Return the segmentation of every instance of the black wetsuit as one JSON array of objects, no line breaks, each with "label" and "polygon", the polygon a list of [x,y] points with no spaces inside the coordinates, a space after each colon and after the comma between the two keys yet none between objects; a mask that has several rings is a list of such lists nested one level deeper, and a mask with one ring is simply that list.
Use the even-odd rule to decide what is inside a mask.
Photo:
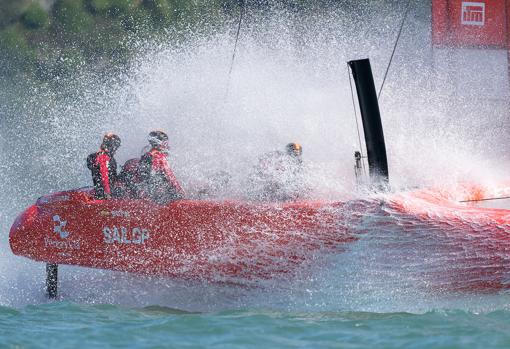
[{"label": "black wetsuit", "polygon": [[112,154],[105,150],[101,150],[92,154],[87,157],[87,167],[91,170],[96,199],[105,199],[108,195],[112,195],[113,186],[117,179],[117,164]]}]

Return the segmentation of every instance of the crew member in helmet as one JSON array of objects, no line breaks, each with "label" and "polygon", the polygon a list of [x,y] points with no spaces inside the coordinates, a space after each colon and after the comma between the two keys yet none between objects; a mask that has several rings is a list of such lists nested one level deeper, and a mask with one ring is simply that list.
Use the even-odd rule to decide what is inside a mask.
[{"label": "crew member in helmet", "polygon": [[285,146],[285,151],[273,151],[265,154],[259,158],[258,163],[250,175],[249,182],[248,194],[252,199],[266,201],[287,201],[299,199],[304,196],[307,191],[304,185],[302,150],[301,144],[295,143],[290,143]]},{"label": "crew member in helmet", "polygon": [[121,143],[120,137],[113,133],[108,133],[104,135],[102,143],[98,152],[90,154],[87,158],[87,167],[91,170],[96,199],[111,199],[113,186],[117,179],[117,165],[114,156]]},{"label": "crew member in helmet", "polygon": [[296,143],[290,143],[286,145],[286,151],[287,155],[289,155],[291,159],[297,163],[302,164],[302,147],[300,144]]},{"label": "crew member in helmet", "polygon": [[174,200],[183,198],[186,194],[177,180],[170,167],[167,159],[168,151],[168,137],[166,133],[162,131],[153,131],[149,133],[148,139],[151,149],[141,157],[139,167],[139,174],[143,183],[144,191],[143,196],[148,196],[156,202],[163,204]]},{"label": "crew member in helmet", "polygon": [[309,191],[309,189],[305,183],[303,161],[302,156],[303,150],[301,145],[297,143],[288,143],[285,148],[286,153],[285,170],[285,177],[284,177],[287,199],[295,200],[306,196]]}]

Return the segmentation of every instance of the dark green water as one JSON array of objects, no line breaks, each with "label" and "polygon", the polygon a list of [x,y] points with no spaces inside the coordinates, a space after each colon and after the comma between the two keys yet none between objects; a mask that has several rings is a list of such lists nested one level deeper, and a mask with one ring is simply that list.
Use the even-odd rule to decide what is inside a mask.
[{"label": "dark green water", "polygon": [[126,308],[110,305],[83,305],[65,301],[16,309],[0,307],[0,348],[83,348],[100,347],[123,348],[133,347],[140,348],[325,348],[504,348],[510,347],[510,311],[503,310],[486,313],[477,313],[458,310],[431,311],[421,314],[402,313],[328,312],[294,313],[258,309],[210,313],[189,313],[162,307]]}]

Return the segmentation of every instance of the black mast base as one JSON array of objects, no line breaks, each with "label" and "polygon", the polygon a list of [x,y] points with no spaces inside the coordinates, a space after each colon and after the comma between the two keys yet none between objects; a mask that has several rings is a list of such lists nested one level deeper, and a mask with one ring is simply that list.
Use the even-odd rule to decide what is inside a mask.
[{"label": "black mast base", "polygon": [[388,183],[389,176],[386,149],[377,96],[374,83],[370,62],[368,59],[357,60],[349,61],[348,64],[351,69],[356,87],[363,125],[368,160],[370,177],[372,184],[383,184],[383,186]]}]

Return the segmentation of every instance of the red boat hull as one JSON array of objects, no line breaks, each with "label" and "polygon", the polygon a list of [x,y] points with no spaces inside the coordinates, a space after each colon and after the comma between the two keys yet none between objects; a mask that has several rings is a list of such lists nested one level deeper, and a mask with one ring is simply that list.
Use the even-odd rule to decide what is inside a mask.
[{"label": "red boat hull", "polygon": [[344,243],[356,239],[348,230],[345,223],[354,217],[346,219],[342,203],[328,203],[308,202],[280,204],[260,204],[229,201],[204,201],[182,200],[163,206],[144,200],[93,200],[87,191],[68,191],[41,198],[18,217],[10,231],[10,244],[14,254],[49,263],[74,265],[139,273],[187,278],[257,277],[271,277],[275,274],[292,272],[292,267],[305,261],[310,252],[319,249],[338,249]]},{"label": "red boat hull", "polygon": [[318,263],[317,254],[344,251],[348,243],[355,241],[364,233],[371,232],[370,236],[389,234],[380,243],[388,253],[389,260],[380,260],[382,264],[395,263],[395,257],[402,255],[403,261],[415,258],[416,271],[426,283],[442,289],[466,291],[491,291],[510,288],[510,209],[483,208],[457,202],[463,199],[474,199],[490,196],[490,192],[474,186],[455,192],[428,190],[382,195],[378,199],[337,202],[254,203],[230,201],[204,201],[182,200],[163,206],[145,200],[92,200],[89,191],[72,191],[59,193],[41,198],[18,217],[11,229],[10,240],[12,251],[16,254],[47,263],[66,264],[188,279],[202,278],[218,281],[232,281],[270,278],[300,270],[308,262]]},{"label": "red boat hull", "polygon": [[[397,215],[400,222],[402,232],[413,231],[416,236],[416,248],[429,248],[423,264],[435,260],[440,261],[437,265],[424,273],[423,277],[437,284],[441,283],[449,290],[484,292],[510,288],[510,208],[496,208],[480,207],[480,199],[494,197],[507,197],[510,192],[510,186],[501,185],[496,193],[480,186],[464,185],[453,191],[437,190],[422,190],[392,195],[388,202],[388,212],[393,215]],[[423,227],[417,235],[416,227]],[[472,202],[458,202],[472,199]]]}]

